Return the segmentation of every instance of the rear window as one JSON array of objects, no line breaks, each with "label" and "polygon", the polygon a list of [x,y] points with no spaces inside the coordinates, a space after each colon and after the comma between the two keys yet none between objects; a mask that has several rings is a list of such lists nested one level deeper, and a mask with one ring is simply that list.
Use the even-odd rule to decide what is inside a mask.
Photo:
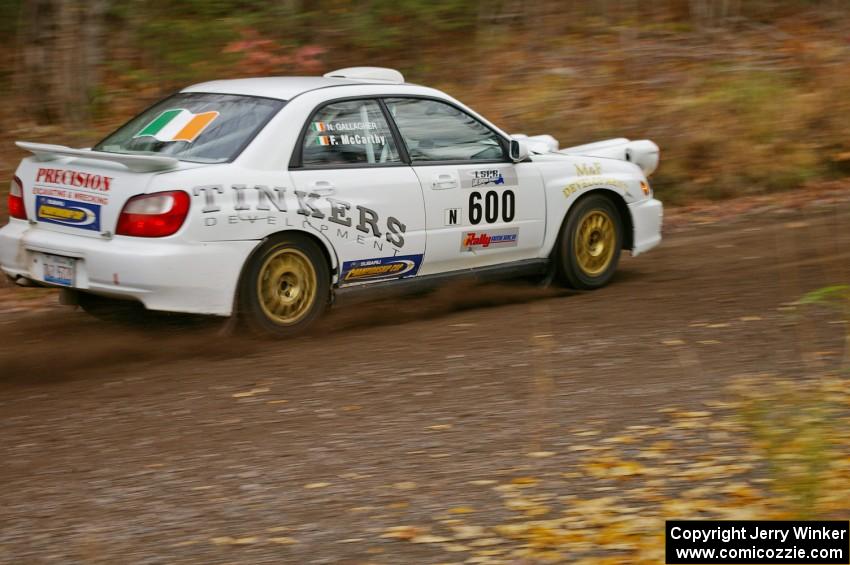
[{"label": "rear window", "polygon": [[196,93],[179,93],[160,102],[140,114],[95,146],[94,150],[107,152],[148,154],[170,156],[181,160],[204,163],[222,163],[234,159],[259,131],[283,105],[285,101],[257,97],[222,94]]}]

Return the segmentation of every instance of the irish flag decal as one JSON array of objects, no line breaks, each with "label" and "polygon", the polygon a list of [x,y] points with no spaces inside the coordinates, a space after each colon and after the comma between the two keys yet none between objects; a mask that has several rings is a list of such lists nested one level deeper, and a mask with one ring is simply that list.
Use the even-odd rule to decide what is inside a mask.
[{"label": "irish flag decal", "polygon": [[160,141],[181,141],[192,142],[219,116],[219,112],[213,111],[196,114],[184,109],[171,109],[163,112],[133,137],[151,136]]}]

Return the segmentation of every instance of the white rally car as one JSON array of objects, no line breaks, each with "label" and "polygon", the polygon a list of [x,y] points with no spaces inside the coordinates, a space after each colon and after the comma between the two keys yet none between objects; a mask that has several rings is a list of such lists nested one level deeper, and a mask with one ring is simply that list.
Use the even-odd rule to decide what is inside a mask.
[{"label": "white rally car", "polygon": [[17,169],[9,195],[10,222],[0,230],[0,267],[18,283],[63,286],[63,299],[98,315],[127,299],[154,310],[239,317],[257,331],[288,335],[309,325],[346,288],[382,287],[472,273],[503,275],[549,274],[566,286],[592,290],[610,281],[623,248],[636,255],[659,244],[663,205],[654,198],[646,177],[657,167],[658,149],[653,142],[618,139],[560,150],[551,136],[508,135],[472,110],[439,90],[406,83],[396,70],[360,66],[329,73],[322,77],[277,77],[215,81],[194,85],[153,105],[89,150],[18,141],[18,146],[32,153]]}]

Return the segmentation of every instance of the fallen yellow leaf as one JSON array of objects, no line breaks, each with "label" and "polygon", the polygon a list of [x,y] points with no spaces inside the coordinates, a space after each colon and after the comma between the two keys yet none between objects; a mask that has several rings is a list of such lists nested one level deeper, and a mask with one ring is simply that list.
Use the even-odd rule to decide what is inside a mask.
[{"label": "fallen yellow leaf", "polygon": [[455,538],[462,540],[480,538],[486,536],[486,531],[483,527],[470,525],[459,525],[451,527]]},{"label": "fallen yellow leaf", "polygon": [[445,543],[451,541],[449,538],[433,535],[426,534],[413,537],[413,538],[409,540],[413,543]]},{"label": "fallen yellow leaf", "polygon": [[467,552],[471,551],[471,548],[467,546],[459,544],[449,544],[441,548],[445,550],[451,552]]},{"label": "fallen yellow leaf", "polygon": [[499,538],[491,537],[487,538],[478,539],[469,543],[470,546],[475,547],[485,547],[503,544],[506,540]]}]

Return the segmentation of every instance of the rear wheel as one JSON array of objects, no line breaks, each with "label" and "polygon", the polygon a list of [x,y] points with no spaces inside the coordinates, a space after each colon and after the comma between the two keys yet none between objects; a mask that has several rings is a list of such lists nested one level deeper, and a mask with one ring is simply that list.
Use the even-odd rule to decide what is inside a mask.
[{"label": "rear wheel", "polygon": [[271,239],[251,258],[242,281],[240,293],[240,314],[246,323],[256,332],[267,335],[286,336],[293,335],[304,330],[324,312],[328,303],[330,280],[329,269],[323,253],[316,243],[306,237],[296,234],[286,234]]},{"label": "rear wheel", "polygon": [[605,196],[594,194],[579,201],[570,212],[561,232],[558,244],[558,274],[562,283],[572,288],[588,290],[598,288],[608,283],[616,270],[623,241],[623,232],[622,221],[615,205]]}]

